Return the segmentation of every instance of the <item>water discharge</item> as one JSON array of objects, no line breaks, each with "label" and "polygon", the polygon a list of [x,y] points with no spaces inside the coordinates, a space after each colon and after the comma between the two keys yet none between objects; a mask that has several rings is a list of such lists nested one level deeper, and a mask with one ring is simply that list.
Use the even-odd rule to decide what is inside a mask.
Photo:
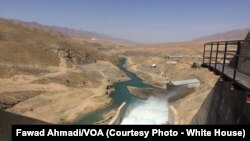
[{"label": "water discharge", "polygon": [[168,119],[168,104],[167,99],[160,97],[156,97],[152,96],[145,100],[139,100],[134,103],[130,104],[126,111],[125,116],[124,116],[122,121],[121,124],[133,124],[131,125],[140,124],[144,124],[142,125],[149,124],[166,124]]}]

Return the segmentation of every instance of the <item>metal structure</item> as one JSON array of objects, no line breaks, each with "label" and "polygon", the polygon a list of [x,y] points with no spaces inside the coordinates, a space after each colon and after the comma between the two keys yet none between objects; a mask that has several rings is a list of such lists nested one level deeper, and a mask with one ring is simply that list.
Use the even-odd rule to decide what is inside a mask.
[{"label": "metal structure", "polygon": [[245,55],[241,55],[244,53],[241,53],[242,49],[243,46],[250,43],[250,40],[236,40],[232,41],[224,41],[212,42],[204,44],[203,59],[202,67],[210,68],[208,69],[215,72],[214,73],[221,76],[220,81],[227,80],[232,82],[231,90],[234,90],[234,87],[245,89],[248,93],[250,90],[250,71],[248,74],[241,71],[238,67],[240,62],[239,60],[241,59],[250,60],[250,54]]}]

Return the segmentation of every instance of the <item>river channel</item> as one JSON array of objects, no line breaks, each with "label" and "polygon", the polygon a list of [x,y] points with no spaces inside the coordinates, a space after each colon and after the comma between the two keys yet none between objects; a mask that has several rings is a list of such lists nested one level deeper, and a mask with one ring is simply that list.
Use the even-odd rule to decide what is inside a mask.
[{"label": "river channel", "polygon": [[142,79],[137,76],[136,74],[131,72],[127,70],[125,66],[126,60],[125,58],[120,58],[118,66],[130,79],[131,80],[120,82],[114,83],[114,87],[115,91],[111,94],[111,97],[114,99],[115,103],[105,108],[97,110],[84,116],[83,116],[74,122],[74,124],[93,124],[101,120],[103,115],[104,114],[115,108],[119,107],[119,106],[122,102],[126,102],[127,104],[128,105],[137,101],[141,100],[131,94],[127,88],[129,86],[131,86],[141,88],[151,88],[154,86],[144,83]]}]

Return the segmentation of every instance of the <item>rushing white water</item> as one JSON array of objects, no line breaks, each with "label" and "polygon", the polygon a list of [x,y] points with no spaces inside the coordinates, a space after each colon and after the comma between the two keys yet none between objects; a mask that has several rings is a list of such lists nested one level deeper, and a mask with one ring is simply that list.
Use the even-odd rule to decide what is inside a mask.
[{"label": "rushing white water", "polygon": [[139,101],[130,105],[127,109],[124,116],[122,121],[121,124],[133,124],[131,125],[138,124],[166,124],[168,120],[168,103],[166,98],[160,97],[152,97],[154,96],[150,97],[147,100]]}]

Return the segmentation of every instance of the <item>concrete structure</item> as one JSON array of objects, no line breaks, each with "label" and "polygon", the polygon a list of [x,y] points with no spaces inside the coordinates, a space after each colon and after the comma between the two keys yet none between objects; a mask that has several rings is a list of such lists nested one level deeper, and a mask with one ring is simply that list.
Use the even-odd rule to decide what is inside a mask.
[{"label": "concrete structure", "polygon": [[200,86],[200,81],[197,79],[187,79],[187,80],[171,81],[167,84],[167,89],[168,99],[169,101],[173,101],[181,98],[189,94],[195,90],[195,88]]},{"label": "concrete structure", "polygon": [[181,87],[190,88],[199,87],[200,85],[200,81],[197,79],[188,79],[186,80],[172,81],[170,81],[167,85],[167,89],[173,89],[171,88]]},{"label": "concrete structure", "polygon": [[[240,72],[247,74],[250,74],[250,58],[239,58],[239,63],[238,67]],[[244,42],[242,45],[240,52],[240,56],[241,55],[245,56],[250,57],[250,36],[250,32],[249,32],[246,38],[246,40],[249,40],[248,42]]]},{"label": "concrete structure", "polygon": [[168,120],[167,124],[170,125],[174,125],[175,123],[175,119],[173,118],[177,115],[177,111],[171,106],[169,106],[168,119]]},{"label": "concrete structure", "polygon": [[[221,81],[218,80],[214,87],[211,91],[210,93],[205,100],[201,107],[197,113],[194,117],[191,123],[194,124],[250,124],[250,104],[247,102],[248,96],[250,93],[249,89],[237,88],[234,91],[230,90],[230,85],[231,87],[232,81],[227,80]],[[244,43],[240,51],[240,55],[243,55],[247,57],[245,58],[240,58],[238,63],[238,70],[243,73],[248,75],[249,77],[250,71],[250,60],[249,62],[250,54],[250,46],[249,42],[245,43]],[[241,81],[246,81],[246,83],[249,83],[247,79],[243,77]],[[248,40],[250,40],[250,32],[249,32],[246,38]],[[238,81],[237,78],[236,81]]]},{"label": "concrete structure", "polygon": [[246,103],[247,92],[241,90],[237,90],[231,91],[229,88],[232,82],[228,81],[224,81],[222,82],[218,81],[207,97],[199,110],[192,120],[191,124],[250,124],[250,104]]},{"label": "concrete structure", "polygon": [[46,123],[46,122],[31,118],[20,115],[15,114],[4,111],[0,111],[0,140],[3,141],[11,141],[11,131],[12,127],[10,127],[14,124],[27,124],[32,125],[48,124],[50,123]]},{"label": "concrete structure", "polygon": [[109,125],[119,125],[120,124],[125,113],[126,107],[126,102],[123,102],[119,107],[117,110],[116,114],[115,115],[108,124]]}]

